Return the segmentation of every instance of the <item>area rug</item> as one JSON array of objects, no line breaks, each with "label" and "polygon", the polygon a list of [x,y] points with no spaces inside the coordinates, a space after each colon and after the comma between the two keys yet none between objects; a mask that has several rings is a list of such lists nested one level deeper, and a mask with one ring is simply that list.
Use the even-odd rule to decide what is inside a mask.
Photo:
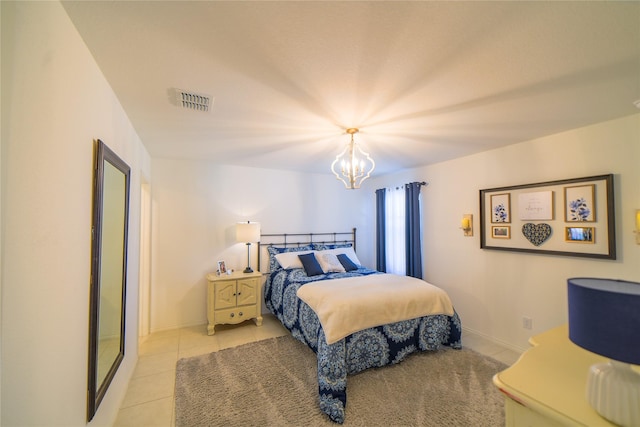
[{"label": "area rug", "polygon": [[[176,427],[223,426],[338,426],[319,410],[317,390],[316,357],[310,349],[289,335],[256,342],[196,357],[180,359],[177,364],[175,398]],[[492,382],[492,376],[507,365],[468,349],[456,350],[446,348],[436,352],[421,352],[413,354],[399,364],[373,369],[348,377],[347,388],[347,402],[344,426],[504,426],[503,398]]]}]

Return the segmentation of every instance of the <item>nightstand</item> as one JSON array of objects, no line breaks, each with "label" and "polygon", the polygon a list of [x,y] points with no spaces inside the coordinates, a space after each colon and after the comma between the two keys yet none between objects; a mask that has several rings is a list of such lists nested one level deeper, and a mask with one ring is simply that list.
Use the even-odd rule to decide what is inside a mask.
[{"label": "nightstand", "polygon": [[208,282],[207,293],[207,303],[208,335],[214,335],[216,324],[237,324],[253,318],[257,326],[262,326],[261,306],[262,282],[262,274],[258,272],[249,273],[235,272],[234,273],[217,275],[212,273],[206,276]]}]

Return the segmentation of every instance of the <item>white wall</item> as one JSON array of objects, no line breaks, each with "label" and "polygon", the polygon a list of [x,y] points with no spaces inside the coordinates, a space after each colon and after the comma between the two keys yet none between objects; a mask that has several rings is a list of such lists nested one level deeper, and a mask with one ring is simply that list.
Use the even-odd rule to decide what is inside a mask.
[{"label": "white wall", "polygon": [[[246,246],[233,242],[234,223],[248,219],[262,222],[264,232],[325,231],[358,227],[360,257],[366,265],[374,266],[374,188],[415,180],[426,180],[431,184],[425,189],[425,278],[445,288],[451,295],[466,327],[518,348],[525,348],[528,336],[566,321],[566,278],[577,274],[640,280],[639,249],[631,232],[634,210],[640,206],[640,143],[640,114],[490,152],[368,181],[361,191],[347,191],[330,175],[316,175],[215,165],[211,163],[153,159],[153,214],[152,331],[205,322],[205,274],[214,269],[215,260],[224,259],[234,268],[244,268]],[[137,358],[138,261],[141,176],[150,177],[151,160],[117,100],[59,2],[2,2],[2,94],[0,231],[2,239],[0,288],[1,412],[2,425],[85,425],[87,368],[89,273],[93,139],[101,138],[132,167],[126,358],[91,425],[112,425]],[[478,219],[478,189],[600,174],[616,173],[616,212],[619,260],[606,261],[479,250],[479,237],[464,238],[458,227],[461,214],[471,212]],[[534,318],[534,331],[522,330],[521,316]]]},{"label": "white wall", "polygon": [[94,156],[93,141],[100,138],[132,167],[131,181],[126,340],[125,358],[91,425],[112,426],[137,359],[137,289],[141,172],[150,177],[150,159],[118,101],[59,2],[2,2],[2,226],[2,351],[1,366],[2,426],[85,426],[86,421],[92,185]]},{"label": "white wall", "polygon": [[[635,244],[633,214],[640,206],[640,113],[628,117],[446,162],[374,179],[373,186],[377,188],[418,180],[425,180],[430,184],[422,190],[424,201],[424,263],[425,279],[445,289],[450,295],[465,327],[516,349],[526,349],[529,336],[567,322],[566,279],[577,276],[595,276],[640,281],[640,246]],[[480,250],[479,221],[479,190],[498,187],[600,175],[614,173],[617,247],[618,256],[616,261],[485,250]],[[458,226],[464,213],[472,213],[474,217],[474,237],[465,237]],[[533,330],[527,330],[522,327],[523,316],[533,318]],[[373,210],[376,197],[371,197],[368,203]]]},{"label": "white wall", "polygon": [[[515,349],[526,349],[529,336],[566,322],[566,278],[583,274],[640,281],[639,245],[635,245],[632,230],[634,210],[640,206],[637,184],[640,180],[640,114],[455,160],[369,180],[360,191],[347,191],[330,175],[315,175],[228,166],[217,166],[212,163],[177,160],[153,159],[153,194],[152,331],[205,323],[206,273],[213,271],[217,260],[224,259],[231,268],[240,269],[246,265],[246,247],[234,241],[234,223],[244,220],[260,221],[264,232],[300,232],[358,228],[358,255],[366,266],[375,267],[375,188],[424,179],[430,184],[422,189],[425,204],[424,261],[425,279],[446,289],[453,299],[465,327]],[[480,250],[478,229],[480,189],[597,175],[615,173],[615,183],[618,259],[614,261]],[[463,237],[459,224],[463,213],[473,213],[476,229],[473,238]],[[533,330],[523,329],[521,319],[526,316],[533,319]]]},{"label": "white wall", "polygon": [[[365,194],[373,194],[373,189],[364,187],[356,191],[348,190],[330,174],[319,175],[230,166],[216,166],[212,162],[158,159],[153,158],[152,183],[153,214],[152,249],[151,331],[206,323],[206,274],[215,270],[217,261],[223,259],[229,268],[241,270],[246,266],[246,245],[235,241],[235,223],[248,220],[261,222],[262,233],[350,231],[354,227],[358,227],[358,252],[362,262],[371,265],[373,236],[361,231],[365,223],[370,220]],[[255,271],[256,253],[254,248],[252,254],[253,266]]]}]

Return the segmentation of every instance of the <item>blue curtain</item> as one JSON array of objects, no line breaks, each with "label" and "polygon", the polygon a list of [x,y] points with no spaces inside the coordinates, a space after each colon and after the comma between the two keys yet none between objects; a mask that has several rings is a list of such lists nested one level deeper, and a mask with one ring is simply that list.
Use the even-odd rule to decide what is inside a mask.
[{"label": "blue curtain", "polygon": [[385,227],[385,200],[386,188],[376,190],[376,236],[377,240],[376,253],[376,269],[382,272],[386,272],[386,250]]},{"label": "blue curtain", "polygon": [[405,185],[405,198],[406,208],[405,212],[406,218],[406,275],[422,279],[421,231],[420,228],[421,219],[420,206],[420,187],[426,183],[421,182],[413,182]]}]

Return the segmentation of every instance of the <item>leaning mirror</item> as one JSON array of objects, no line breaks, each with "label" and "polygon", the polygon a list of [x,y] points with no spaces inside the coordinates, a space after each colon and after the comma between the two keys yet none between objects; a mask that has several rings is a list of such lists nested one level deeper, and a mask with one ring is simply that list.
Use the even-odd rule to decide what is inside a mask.
[{"label": "leaning mirror", "polygon": [[102,142],[98,140],[95,147],[96,159],[94,171],[92,239],[89,335],[88,393],[87,417],[88,421],[92,419],[112,380],[124,357],[125,307],[127,260],[127,244],[130,167]]}]

